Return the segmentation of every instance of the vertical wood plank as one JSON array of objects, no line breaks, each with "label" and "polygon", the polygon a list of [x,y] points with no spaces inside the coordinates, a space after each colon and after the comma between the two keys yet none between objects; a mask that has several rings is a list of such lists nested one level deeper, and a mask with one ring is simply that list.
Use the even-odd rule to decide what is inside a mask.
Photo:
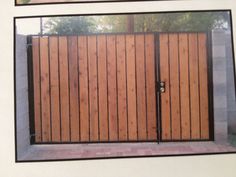
[{"label": "vertical wood plank", "polygon": [[117,107],[117,89],[116,84],[117,86],[116,77],[117,72],[116,69],[116,39],[115,35],[109,35],[111,36],[107,36],[107,46],[108,46],[107,50],[107,54],[108,74],[108,91],[109,117],[109,139],[112,141],[118,140],[118,134]]},{"label": "vertical wood plank", "polygon": [[157,136],[157,119],[156,114],[157,116],[156,103],[156,92],[155,87],[156,83],[155,78],[155,51],[155,46],[154,35],[152,34],[147,34],[149,35],[145,35],[145,49],[146,57],[145,55],[146,67],[146,82],[147,110],[147,126],[148,140],[156,140]]},{"label": "vertical wood plank", "polygon": [[42,140],[43,142],[47,142],[51,141],[51,122],[50,117],[50,97],[49,78],[49,64],[48,37],[41,37],[40,40],[40,50],[41,76],[41,99],[42,117]]},{"label": "vertical wood plank", "polygon": [[189,69],[188,48],[188,35],[186,34],[179,34],[179,51],[180,71],[180,87],[181,111],[180,109],[181,115],[181,123],[182,139],[184,140],[191,139],[190,134],[190,112],[189,85]]},{"label": "vertical wood plank", "polygon": [[137,121],[136,94],[136,82],[135,63],[135,50],[134,35],[126,35],[126,46],[127,66],[127,89],[128,109],[128,136],[129,140],[137,140]]},{"label": "vertical wood plank", "polygon": [[90,141],[98,141],[99,137],[98,124],[98,96],[97,77],[97,57],[96,40],[96,36],[88,36],[88,54],[89,72],[89,96],[90,102],[89,100],[90,106]]},{"label": "vertical wood plank", "polygon": [[89,141],[89,101],[88,96],[89,92],[88,83],[88,67],[87,48],[87,37],[85,36],[79,36],[78,39],[78,45],[79,65],[79,77],[80,87],[79,94],[80,114],[80,135],[81,141]]},{"label": "vertical wood plank", "polygon": [[80,127],[79,122],[79,99],[78,94],[79,90],[78,79],[78,70],[77,55],[78,57],[77,50],[78,50],[77,43],[77,36],[69,36],[68,39],[68,50],[69,70],[69,85],[70,109],[70,123],[71,141],[74,142],[78,141],[80,140],[79,127]]},{"label": "vertical wood plank", "polygon": [[189,34],[189,65],[190,75],[190,90],[191,110],[191,138],[194,139],[199,139],[200,137],[200,124],[199,105],[199,100],[198,75],[198,56],[197,35],[192,33],[193,34]]},{"label": "vertical wood plank", "polygon": [[176,34],[169,34],[169,47],[170,53],[169,51],[170,67],[170,83],[171,103],[171,120],[172,138],[173,140],[177,140],[181,138],[180,135],[181,134],[180,129],[180,112],[179,87],[180,87],[179,82],[179,68],[178,45],[178,35]]},{"label": "vertical wood plank", "polygon": [[106,59],[107,61],[106,54],[106,36],[104,35],[100,35],[102,36],[97,36],[97,42],[98,62],[98,71],[99,97],[99,122],[100,128],[99,126],[100,136],[100,141],[108,141],[108,121],[107,96],[107,64]]},{"label": "vertical wood plank", "polygon": [[137,82],[137,108],[138,128],[138,140],[146,140],[147,136],[146,123],[146,92],[145,85],[146,87],[145,74],[145,59],[144,40],[144,35],[136,35],[135,44],[136,50],[136,70],[137,78],[136,76]]},{"label": "vertical wood plank", "polygon": [[58,58],[58,38],[56,37],[49,37],[50,62],[50,74],[51,80],[50,78],[51,97],[51,112],[52,126],[51,124],[52,130],[52,142],[60,142],[60,111],[59,92],[59,83]]},{"label": "vertical wood plank", "polygon": [[32,40],[32,46],[33,64],[33,68],[34,92],[34,114],[35,132],[35,142],[38,143],[42,141],[41,130],[41,101],[40,82],[40,58],[39,50],[40,52],[39,45],[39,37],[33,37]]},{"label": "vertical wood plank", "polygon": [[69,142],[70,140],[70,129],[69,106],[69,92],[68,67],[68,54],[67,41],[67,37],[63,36],[61,37],[59,37],[59,60],[60,80],[60,94],[61,108],[60,106],[61,112],[61,140],[64,142]]},{"label": "vertical wood plank", "polygon": [[209,139],[209,123],[208,104],[208,82],[207,77],[208,79],[207,66],[207,53],[206,48],[207,50],[206,41],[206,35],[205,33],[201,33],[198,35],[199,53],[199,72],[200,96],[200,104],[201,130],[201,138],[204,139]]},{"label": "vertical wood plank", "polygon": [[118,113],[119,127],[119,139],[120,141],[124,141],[127,140],[128,136],[127,131],[128,126],[127,125],[127,109],[126,84],[126,60],[125,41],[125,36],[123,35],[117,35],[117,70],[118,94],[118,109],[119,115]]},{"label": "vertical wood plank", "polygon": [[165,89],[166,89],[165,93],[162,93],[161,96],[161,111],[162,135],[162,140],[170,140],[171,138],[171,120],[170,111],[171,113],[170,104],[170,87],[169,82],[170,84],[169,67],[169,39],[168,34],[160,34],[159,41],[160,39],[160,77],[161,81],[165,82]]}]

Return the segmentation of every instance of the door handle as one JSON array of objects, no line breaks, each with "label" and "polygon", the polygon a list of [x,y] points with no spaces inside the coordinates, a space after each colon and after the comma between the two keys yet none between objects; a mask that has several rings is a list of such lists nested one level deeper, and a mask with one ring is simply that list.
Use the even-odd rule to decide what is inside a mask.
[{"label": "door handle", "polygon": [[165,93],[165,82],[164,81],[160,81],[159,84],[159,92],[161,93]]}]

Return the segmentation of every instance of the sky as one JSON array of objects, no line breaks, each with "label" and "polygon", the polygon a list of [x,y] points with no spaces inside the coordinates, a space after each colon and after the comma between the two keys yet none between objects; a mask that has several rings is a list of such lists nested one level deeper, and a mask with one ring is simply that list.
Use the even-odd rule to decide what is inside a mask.
[{"label": "sky", "polygon": [[[23,18],[21,19],[16,19],[16,25],[17,33],[20,34],[25,35],[36,34],[40,33],[40,18]],[[47,18],[43,18],[43,25],[47,20]]]}]

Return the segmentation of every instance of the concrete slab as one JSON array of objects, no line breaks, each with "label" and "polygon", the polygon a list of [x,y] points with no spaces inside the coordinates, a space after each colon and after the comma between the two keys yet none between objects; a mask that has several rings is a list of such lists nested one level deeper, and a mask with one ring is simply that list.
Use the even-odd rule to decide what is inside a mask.
[{"label": "concrete slab", "polygon": [[161,143],[160,144],[154,143],[132,143],[100,144],[87,144],[77,145],[79,144],[63,145],[58,146],[56,145],[35,145],[31,146],[29,151],[22,157],[18,160],[24,161],[25,160],[32,160],[69,159],[99,158],[110,157],[117,157],[144,156],[148,156],[152,155],[156,156],[171,155],[196,154],[213,153],[232,152],[236,152],[236,147],[231,146],[230,144],[218,144],[214,142],[182,142],[178,143]]}]

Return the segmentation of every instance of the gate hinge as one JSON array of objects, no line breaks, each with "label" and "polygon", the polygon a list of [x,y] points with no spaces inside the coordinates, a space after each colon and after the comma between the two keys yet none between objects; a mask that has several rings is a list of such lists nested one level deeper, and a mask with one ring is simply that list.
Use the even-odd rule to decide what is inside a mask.
[{"label": "gate hinge", "polygon": [[30,134],[30,137],[35,137],[37,135],[35,134]]},{"label": "gate hinge", "polygon": [[29,43],[26,45],[27,51],[29,47],[32,47],[32,44]]}]

